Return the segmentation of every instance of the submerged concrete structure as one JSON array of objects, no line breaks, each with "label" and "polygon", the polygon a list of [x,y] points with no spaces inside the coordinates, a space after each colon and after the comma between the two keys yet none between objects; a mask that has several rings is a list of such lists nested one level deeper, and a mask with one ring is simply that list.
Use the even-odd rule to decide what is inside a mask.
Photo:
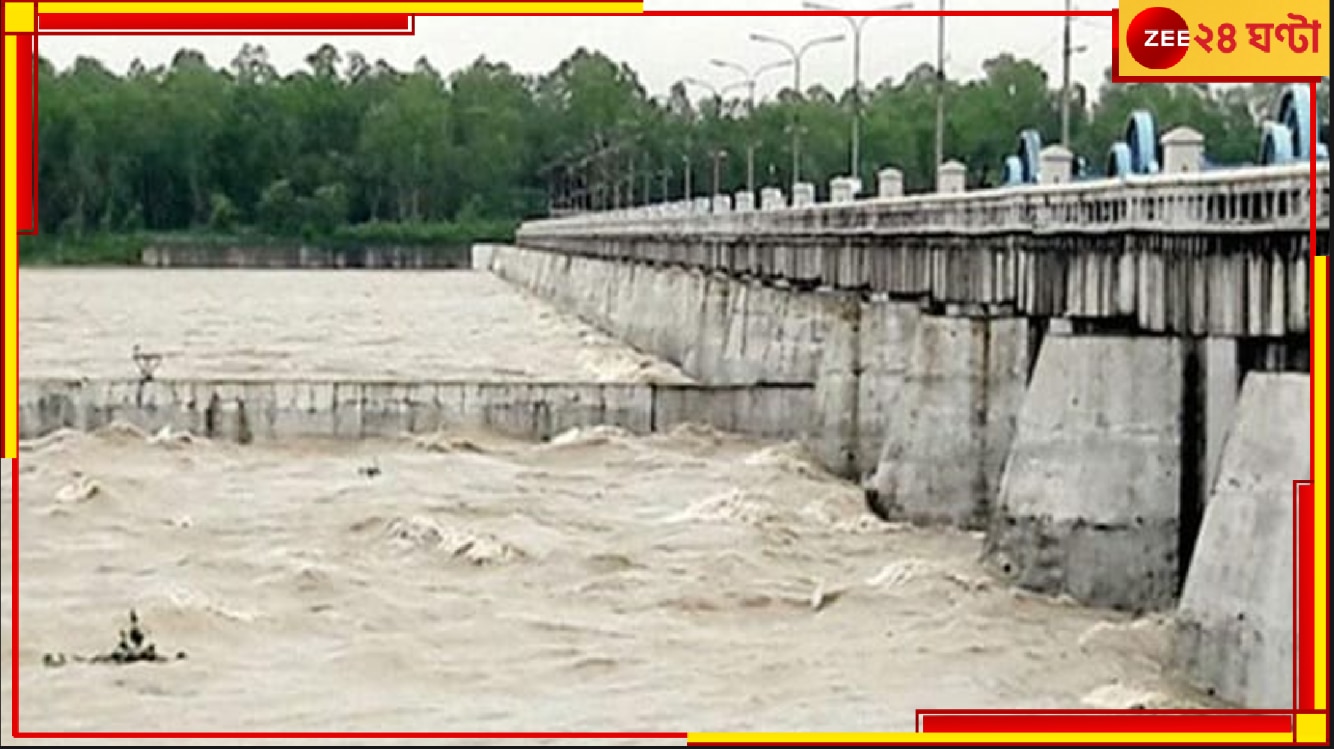
[{"label": "submerged concrete structure", "polygon": [[[1291,705],[1291,664],[1269,646],[1291,629],[1291,585],[1274,587],[1273,598],[1243,584],[1221,609],[1206,579],[1216,571],[1243,511],[1281,519],[1294,480],[1309,478],[1310,430],[1293,426],[1297,405],[1272,403],[1277,380],[1290,395],[1309,384],[1310,257],[1326,252],[1329,206],[1327,161],[1316,166],[1322,189],[1312,195],[1309,165],[1199,171],[1199,138],[1177,131],[1162,144],[1175,174],[1070,182],[1067,154],[1051,151],[1043,185],[966,192],[957,168],[943,169],[939,193],[902,197],[900,174],[881,172],[880,198],[810,205],[803,191],[791,208],[724,214],[651,207],[531,222],[520,228],[516,247],[489,247],[479,264],[648,352],[665,357],[705,384],[810,384],[814,395],[802,434],[830,469],[864,482],[870,507],[885,518],[986,528],[985,558],[997,573],[1030,590],[1071,596],[1087,604],[1139,611],[1171,609],[1187,586],[1181,617],[1186,626],[1179,662],[1197,680],[1248,707]],[[1233,661],[1266,677],[1212,674],[1219,647],[1249,637]],[[1304,459],[1248,464],[1241,446],[1263,434],[1274,448]],[[1256,554],[1291,553],[1278,533],[1255,537]],[[1234,607],[1254,624],[1221,631],[1222,610]],[[1312,247],[1311,208],[1322,230]]]},{"label": "submerged concrete structure", "polygon": [[487,428],[520,439],[545,440],[578,427],[615,426],[637,434],[664,432],[685,424],[703,424],[721,430],[770,439],[796,439],[794,425],[811,412],[812,388],[796,386],[711,386],[644,383],[312,381],[306,380],[93,380],[30,379],[20,381],[19,439],[35,440],[61,429],[93,431],[119,421],[152,432],[167,428],[213,439],[245,444],[306,439],[355,439],[390,438],[470,427]]},{"label": "submerged concrete structure", "polygon": [[467,246],[438,247],[434,246],[365,246],[331,247],[300,244],[248,245],[241,242],[228,244],[182,241],[149,244],[140,251],[140,262],[144,267],[193,269],[204,268],[268,269],[350,269],[443,270],[469,268],[469,251]]}]

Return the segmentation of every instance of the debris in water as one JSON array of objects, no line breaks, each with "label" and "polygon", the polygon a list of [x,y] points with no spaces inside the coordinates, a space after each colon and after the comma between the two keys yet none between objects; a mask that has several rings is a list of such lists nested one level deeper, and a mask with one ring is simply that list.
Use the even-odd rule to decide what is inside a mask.
[{"label": "debris in water", "polygon": [[63,503],[74,502],[84,502],[92,499],[102,493],[102,487],[98,482],[89,479],[80,472],[74,471],[74,481],[58,490],[56,494],[56,500]]},{"label": "debris in water", "polygon": [[131,357],[139,370],[142,382],[148,382],[153,381],[156,371],[162,362],[163,356],[157,353],[151,353],[143,351],[138,343],[133,346]]},{"label": "debris in water", "polygon": [[813,610],[818,612],[827,606],[835,602],[847,592],[847,588],[835,589],[826,591],[823,581],[817,583],[816,587],[812,594],[810,601],[810,605]]},{"label": "debris in water", "polygon": [[130,628],[119,632],[119,641],[116,648],[111,652],[88,657],[75,655],[67,656],[62,653],[46,653],[43,657],[43,664],[49,667],[59,667],[69,662],[86,663],[111,663],[122,665],[139,662],[151,662],[164,663],[173,660],[181,660],[187,657],[185,651],[178,652],[174,659],[158,653],[155,644],[149,641],[141,626],[136,612],[132,609],[129,614]]}]

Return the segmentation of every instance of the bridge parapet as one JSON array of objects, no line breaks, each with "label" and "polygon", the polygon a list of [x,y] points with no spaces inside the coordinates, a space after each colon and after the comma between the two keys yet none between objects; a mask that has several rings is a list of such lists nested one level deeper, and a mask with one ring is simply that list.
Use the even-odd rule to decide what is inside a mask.
[{"label": "bridge parapet", "polygon": [[[1309,332],[1310,165],[1287,165],[982,190],[963,194],[931,194],[738,213],[712,213],[684,208],[642,209],[526,223],[518,233],[518,245],[527,248],[620,262],[676,266],[804,288],[821,287],[881,294],[975,314],[1084,319],[1156,333],[1257,338],[1299,337]],[[1324,255],[1329,221],[1328,162],[1316,164],[1324,188],[1317,197],[1317,252]]]},{"label": "bridge parapet", "polygon": [[[1098,233],[1128,231],[1190,232],[1195,231],[1303,231],[1309,228],[1310,196],[1310,165],[1300,164],[1162,175],[1144,175],[1060,184],[1015,186],[948,194],[935,193],[807,205],[757,213],[719,214],[687,205],[669,204],[528,222],[520,229],[519,239],[545,236],[654,236],[688,234],[740,235],[856,232],[917,234],[1047,232]],[[1317,163],[1317,177],[1326,186],[1317,197],[1317,219],[1323,229],[1329,226],[1329,163]]]}]

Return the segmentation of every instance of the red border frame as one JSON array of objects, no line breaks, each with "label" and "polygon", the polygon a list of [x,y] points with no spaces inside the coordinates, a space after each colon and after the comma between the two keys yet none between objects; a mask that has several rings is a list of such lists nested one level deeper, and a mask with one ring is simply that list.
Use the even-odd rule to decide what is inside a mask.
[{"label": "red border frame", "polygon": [[[1296,713],[1313,712],[1314,669],[1301,669],[1301,654],[1314,655],[1314,524],[1300,520],[1314,516],[1314,487],[1309,479],[1293,481],[1295,509],[1294,622],[1294,711],[1161,711],[917,710],[919,732],[953,731],[986,733],[1107,731],[1135,732],[1135,726],[1153,723],[1153,732],[1295,731]],[[12,728],[17,738],[180,738],[203,739],[246,738],[445,738],[634,738],[687,739],[685,732],[438,732],[179,732],[23,732],[19,730],[19,578],[19,526],[18,511],[20,474],[16,457],[12,473],[12,653]],[[18,36],[32,37],[32,45],[20,45],[19,64],[30,66],[30,88],[20,84],[18,117],[21,168],[19,184],[20,235],[37,232],[37,39],[41,34],[126,35],[129,26],[108,14],[83,14],[80,20],[88,29],[69,23],[61,30],[48,29]],[[174,14],[147,33],[135,30],[133,35],[167,34],[265,35],[313,35],[334,32],[344,35],[383,35],[415,33],[415,15],[365,14],[368,23],[388,24],[387,18],[405,18],[412,24],[409,31],[348,31],[346,19],[332,19],[326,27],[320,19],[344,14],[297,15],[307,25],[313,15],[316,27],[295,28],[296,18],[274,23],[275,15],[259,14],[244,19],[257,25],[243,30],[228,22],[229,30],[220,30],[223,21],[234,22],[237,17],[207,19],[209,24],[185,26]],[[698,16],[880,15],[974,17],[1027,16],[1036,17],[1111,17],[1113,26],[1112,47],[1113,82],[1175,83],[1199,80],[1173,77],[1116,77],[1119,48],[1118,10],[1106,11],[883,11],[877,12],[837,11],[692,11],[650,12],[643,15]],[[1229,82],[1309,82],[1320,80],[1265,77],[1230,77],[1217,80]],[[1311,249],[1314,256],[1316,230],[1312,210]],[[1312,170],[1312,207],[1319,199]],[[200,20],[214,14],[178,14]],[[529,15],[607,15],[554,13]],[[1314,459],[1314,421],[1310,448]],[[25,141],[31,144],[27,152],[21,147]],[[1312,115],[1317,101],[1311,97]],[[976,742],[986,746],[1000,742]]]},{"label": "red border frame", "polygon": [[404,14],[340,13],[279,13],[269,14],[185,13],[80,13],[39,15],[35,33],[53,35],[175,35],[185,33],[198,34],[202,31],[221,34],[260,33],[267,35],[334,33],[341,35],[411,35],[415,32],[414,15]]},{"label": "red border frame", "polygon": [[1129,714],[1124,711],[1062,711],[1019,713],[1008,711],[946,712],[918,711],[918,729],[924,733],[999,733],[1022,732],[1028,733],[1121,732],[1158,733],[1286,733],[1294,730],[1295,717],[1292,713],[1188,711],[1135,711]]}]

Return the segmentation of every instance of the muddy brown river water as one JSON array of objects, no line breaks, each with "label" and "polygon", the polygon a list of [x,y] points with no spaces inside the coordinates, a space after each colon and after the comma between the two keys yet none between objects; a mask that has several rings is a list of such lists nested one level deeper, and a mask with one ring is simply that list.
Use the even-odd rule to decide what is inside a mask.
[{"label": "muddy brown river water", "polygon": [[[796,444],[761,443],[696,427],[643,438],[607,429],[582,429],[541,445],[483,433],[451,433],[363,443],[290,443],[266,450],[185,437],[161,441],[118,424],[94,434],[59,433],[23,446],[18,468],[4,467],[3,722],[9,735],[12,659],[19,662],[22,729],[29,731],[909,731],[917,708],[1187,707],[1202,704],[1162,673],[1167,624],[1024,594],[992,582],[978,565],[979,535],[887,525],[867,514],[858,488],[828,475]],[[132,344],[165,350],[172,376],[503,376],[556,379],[679,378],[673,367],[628,350],[490,277],[471,274],[24,272],[21,302],[23,375],[126,376]],[[45,667],[43,654],[109,651],[131,607],[140,612],[159,647],[189,658],[162,665]],[[20,482],[20,650],[12,653],[11,485]]]}]

